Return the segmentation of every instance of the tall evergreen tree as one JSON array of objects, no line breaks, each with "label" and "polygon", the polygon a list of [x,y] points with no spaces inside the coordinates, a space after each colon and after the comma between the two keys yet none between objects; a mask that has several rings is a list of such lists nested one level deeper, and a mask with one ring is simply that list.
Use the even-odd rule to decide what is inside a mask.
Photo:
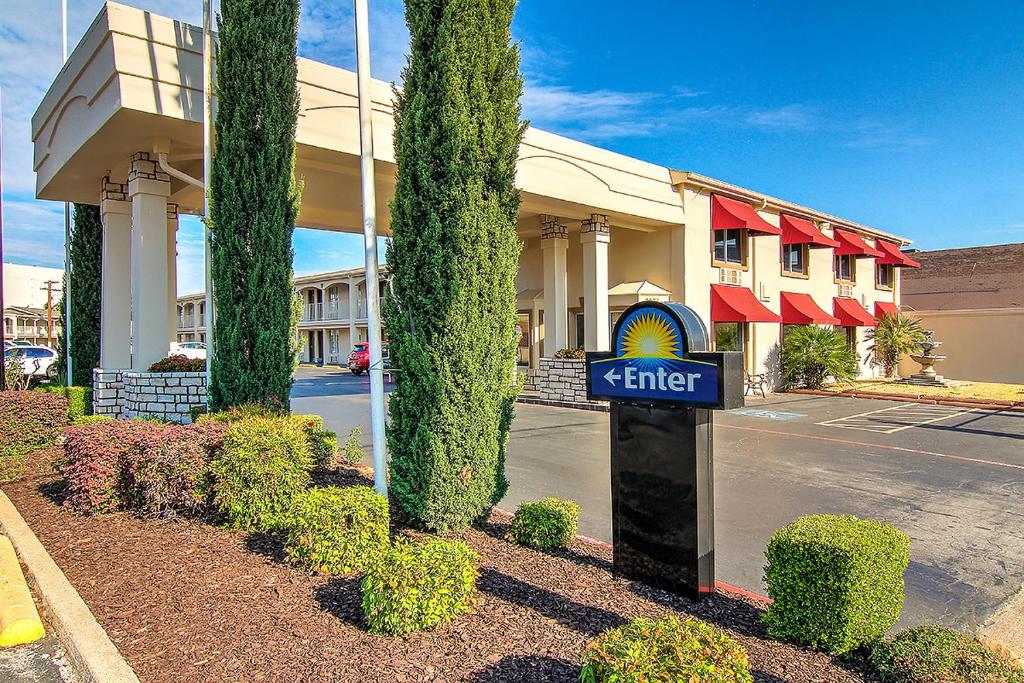
[{"label": "tall evergreen tree", "polygon": [[518,150],[526,124],[521,122],[519,48],[511,43],[510,28],[516,0],[406,0],[406,19],[411,35],[411,52],[404,74],[404,90],[397,93],[395,144],[398,168],[396,194],[391,206],[393,239],[387,256],[393,277],[393,296],[386,297],[385,313],[393,360],[400,370],[390,404],[391,494],[404,513],[436,531],[457,530],[483,516],[508,488],[504,473],[505,447],[516,393],[516,275],[521,245],[516,233],[520,196],[514,185]]},{"label": "tall evergreen tree", "polygon": [[85,204],[75,204],[73,212],[74,229],[71,240],[70,257],[72,274],[71,287],[71,334],[72,378],[67,378],[66,365],[67,335],[63,325],[65,306],[67,302],[67,288],[65,283],[64,292],[57,307],[62,325],[58,340],[59,354],[59,374],[69,385],[92,386],[92,371],[98,364],[100,356],[101,266],[102,252],[102,228],[99,207]]},{"label": "tall evergreen tree", "polygon": [[292,297],[292,238],[297,212],[299,191],[294,179],[295,138],[298,107],[296,51],[299,0],[222,0],[218,21],[216,143],[210,187],[213,272],[215,295],[214,356],[210,389],[211,406],[216,410],[253,401],[288,406],[293,370],[290,333]]}]

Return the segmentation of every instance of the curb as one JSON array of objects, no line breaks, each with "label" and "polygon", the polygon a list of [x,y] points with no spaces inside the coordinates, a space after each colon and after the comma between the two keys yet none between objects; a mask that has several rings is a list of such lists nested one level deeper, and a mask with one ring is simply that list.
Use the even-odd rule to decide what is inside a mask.
[{"label": "curb", "polygon": [[[749,591],[738,586],[721,581],[715,580],[715,589],[742,596],[768,606],[774,602],[771,598]],[[610,549],[614,546],[607,542],[577,533],[576,540],[583,544]],[[493,507],[492,511],[504,516],[510,517],[514,517],[514,513],[499,507]]]},{"label": "curb", "polygon": [[5,536],[0,536],[0,647],[23,645],[37,641],[45,635],[45,630],[37,610],[16,553],[10,540]]},{"label": "curb", "polygon": [[1019,666],[1024,666],[1024,587],[1020,591],[1003,603],[978,631],[976,636],[979,641],[1016,662]]},{"label": "curb", "polygon": [[96,620],[86,604],[28,526],[6,494],[0,490],[0,529],[9,537],[33,579],[39,596],[47,611],[48,617],[74,668],[84,683],[139,683],[139,679]]},{"label": "curb", "polygon": [[605,403],[579,402],[544,399],[533,397],[525,397],[519,396],[515,402],[524,404],[566,408],[596,412],[610,412],[609,404]]},{"label": "curb", "polygon": [[967,398],[945,397],[919,397],[897,394],[850,391],[836,392],[806,389],[792,389],[783,393],[828,397],[887,400],[926,405],[938,405],[998,411],[1024,412],[1024,404],[1016,402]]}]

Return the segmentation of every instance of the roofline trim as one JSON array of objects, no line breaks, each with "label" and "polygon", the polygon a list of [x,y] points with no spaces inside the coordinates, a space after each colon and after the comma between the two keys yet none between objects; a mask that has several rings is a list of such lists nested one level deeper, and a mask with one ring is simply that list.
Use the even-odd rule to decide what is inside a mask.
[{"label": "roofline trim", "polygon": [[739,200],[760,202],[779,210],[780,213],[787,213],[814,221],[828,223],[834,227],[844,228],[895,242],[902,247],[912,244],[911,240],[897,235],[843,219],[839,217],[816,210],[693,172],[670,170],[671,182],[674,187],[687,186],[710,190]]}]

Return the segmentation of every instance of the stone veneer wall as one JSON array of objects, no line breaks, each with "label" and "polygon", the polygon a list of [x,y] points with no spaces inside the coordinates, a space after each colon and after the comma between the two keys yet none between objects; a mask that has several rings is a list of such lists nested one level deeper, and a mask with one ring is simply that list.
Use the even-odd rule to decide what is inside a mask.
[{"label": "stone veneer wall", "polygon": [[184,424],[190,424],[192,409],[205,408],[207,383],[205,372],[184,372],[162,373],[96,369],[94,373],[94,413],[109,415],[116,418],[132,419],[138,417],[154,417]]},{"label": "stone veneer wall", "polygon": [[542,400],[577,403],[596,403],[587,400],[585,363],[583,360],[569,359],[540,358],[540,367],[537,378],[537,387]]}]

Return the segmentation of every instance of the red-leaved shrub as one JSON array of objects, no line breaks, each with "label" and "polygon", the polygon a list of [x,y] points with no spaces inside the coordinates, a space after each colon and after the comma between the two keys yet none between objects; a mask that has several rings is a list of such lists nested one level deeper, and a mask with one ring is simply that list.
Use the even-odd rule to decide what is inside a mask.
[{"label": "red-leaved shrub", "polygon": [[110,421],[69,429],[61,471],[67,481],[67,504],[78,511],[107,511],[120,508],[151,515],[173,512],[190,515],[201,513],[209,503],[209,463],[213,453],[221,447],[226,426],[213,424],[183,426],[145,421]]},{"label": "red-leaved shrub", "polygon": [[68,400],[63,394],[32,391],[0,391],[0,448],[25,451],[50,444],[57,440],[68,421]]},{"label": "red-leaved shrub", "polygon": [[163,425],[148,422],[115,420],[67,429],[63,460],[59,464],[59,468],[67,483],[65,504],[80,512],[116,510],[121,504],[122,484],[122,474],[132,451],[138,447],[140,436],[146,431]]},{"label": "red-leaved shrub", "polygon": [[190,359],[183,355],[172,355],[158,361],[151,366],[148,371],[157,373],[168,372],[205,372],[206,368],[206,359]]}]

